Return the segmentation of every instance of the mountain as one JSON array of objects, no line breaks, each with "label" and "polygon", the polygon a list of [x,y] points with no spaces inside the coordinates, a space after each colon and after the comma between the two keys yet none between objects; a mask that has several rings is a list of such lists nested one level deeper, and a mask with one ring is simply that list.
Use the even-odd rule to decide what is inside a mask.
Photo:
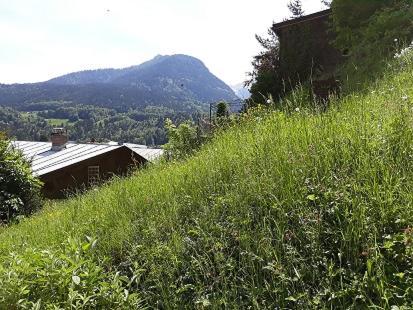
[{"label": "mountain", "polygon": [[107,69],[89,70],[71,73],[41,83],[25,84],[0,85],[0,104],[7,105],[16,105],[29,102],[51,101],[58,100],[71,101],[76,103],[91,104],[101,106],[136,106],[159,105],[177,108],[189,103],[206,103],[222,100],[231,101],[237,98],[232,89],[209,71],[200,59],[185,55],[160,56],[139,65],[121,69]]},{"label": "mountain", "polygon": [[232,89],[237,96],[242,99],[246,99],[250,98],[251,94],[248,89],[244,85],[244,83],[241,83],[231,86]]}]

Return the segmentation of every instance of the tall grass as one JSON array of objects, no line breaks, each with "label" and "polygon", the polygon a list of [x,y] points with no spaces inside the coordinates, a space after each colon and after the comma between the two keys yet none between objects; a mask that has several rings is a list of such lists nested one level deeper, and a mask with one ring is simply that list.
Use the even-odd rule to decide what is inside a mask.
[{"label": "tall grass", "polygon": [[[246,116],[240,125],[219,134],[196,155],[183,162],[160,164],[124,180],[118,180],[100,189],[62,203],[54,203],[40,214],[19,224],[0,231],[0,302],[10,307],[22,301],[35,304],[40,300],[46,305],[53,302],[61,307],[73,306],[70,296],[81,290],[83,296],[93,295],[95,304],[84,303],[84,307],[112,304],[121,308],[130,305],[119,302],[135,292],[133,304],[164,308],[247,308],[389,308],[393,306],[407,307],[413,303],[412,230],[410,226],[413,219],[413,130],[412,126],[413,68],[411,64],[397,72],[391,72],[374,86],[362,93],[355,93],[333,103],[328,112],[314,113],[298,94],[289,99],[290,111],[255,111]],[[60,282],[46,275],[53,267],[54,257],[67,252],[74,247],[67,256],[70,261],[73,256],[85,262],[77,265],[58,260],[59,276],[69,280]],[[62,290],[40,290],[37,281],[58,286]],[[106,278],[91,279],[94,268],[106,271]],[[109,293],[119,297],[115,301],[96,298]],[[21,278],[18,286],[27,288],[23,294],[14,283]],[[86,236],[95,241],[91,252]],[[33,254],[48,250],[48,254],[38,257]],[[109,284],[110,290],[101,290]]]}]

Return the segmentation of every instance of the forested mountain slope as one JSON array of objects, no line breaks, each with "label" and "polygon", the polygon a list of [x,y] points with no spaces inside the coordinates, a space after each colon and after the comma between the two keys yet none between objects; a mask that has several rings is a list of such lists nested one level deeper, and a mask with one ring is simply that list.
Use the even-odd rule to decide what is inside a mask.
[{"label": "forested mountain slope", "polygon": [[99,105],[103,107],[138,106],[158,105],[177,109],[189,103],[207,103],[222,100],[231,101],[237,98],[235,94],[229,86],[212,74],[204,64],[196,58],[184,55],[174,55],[170,56],[158,56],[151,60],[140,65],[122,69],[109,69],[91,70],[72,73],[52,79],[46,82],[29,84],[16,84],[8,85],[0,84],[0,105],[17,105],[25,103],[48,101],[71,101],[75,103]]}]

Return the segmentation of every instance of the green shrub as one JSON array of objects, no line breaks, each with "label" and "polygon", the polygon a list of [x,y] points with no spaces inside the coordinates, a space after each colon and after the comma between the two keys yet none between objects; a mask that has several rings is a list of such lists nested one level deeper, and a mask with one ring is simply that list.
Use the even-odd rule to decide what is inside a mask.
[{"label": "green shrub", "polygon": [[97,263],[93,258],[93,252],[97,242],[96,239],[89,238],[83,243],[70,239],[55,250],[40,250],[28,248],[22,253],[11,253],[4,257],[0,265],[0,309],[13,309],[18,308],[29,309],[137,309],[141,307],[142,302],[137,294],[130,291],[134,283],[134,278],[130,279],[117,273],[106,272],[102,266],[105,262]]},{"label": "green shrub", "polygon": [[365,86],[364,82],[369,82],[375,80],[379,74],[383,74],[386,69],[388,61],[403,47],[409,44],[413,39],[413,5],[410,0],[386,0],[382,1],[372,0],[336,0],[332,2],[333,16],[333,23],[337,36],[334,44],[341,50],[345,50],[349,51],[349,56],[341,71],[343,78],[349,77],[348,82],[346,86],[351,89],[359,89]]},{"label": "green shrub", "polygon": [[20,216],[26,216],[31,214],[41,207],[40,191],[41,185],[40,181],[32,175],[30,165],[18,152],[12,149],[8,140],[0,136],[0,222],[7,223]]},{"label": "green shrub", "polygon": [[167,130],[168,138],[168,143],[164,146],[168,159],[181,159],[193,154],[193,152],[199,148],[205,140],[206,137],[201,133],[200,128],[194,125],[193,122],[188,121],[184,122],[177,126],[168,118],[165,122],[165,126]]}]

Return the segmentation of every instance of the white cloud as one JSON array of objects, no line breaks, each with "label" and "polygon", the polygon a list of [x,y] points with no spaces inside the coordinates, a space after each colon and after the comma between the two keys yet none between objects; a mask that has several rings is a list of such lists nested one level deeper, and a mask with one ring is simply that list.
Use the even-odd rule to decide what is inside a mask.
[{"label": "white cloud", "polygon": [[[0,0],[0,38],[2,45],[0,52],[0,82],[4,83],[41,81],[61,74],[84,69],[107,67],[120,67],[138,64],[159,54],[185,53],[200,58],[215,74],[229,83],[237,83],[245,79],[244,72],[249,71],[252,57],[260,49],[254,38],[255,33],[265,34],[273,21],[279,21],[289,14],[286,8],[287,0],[258,0],[254,1],[240,0],[121,0]],[[322,8],[319,0],[303,0],[304,8],[310,13]]]}]

